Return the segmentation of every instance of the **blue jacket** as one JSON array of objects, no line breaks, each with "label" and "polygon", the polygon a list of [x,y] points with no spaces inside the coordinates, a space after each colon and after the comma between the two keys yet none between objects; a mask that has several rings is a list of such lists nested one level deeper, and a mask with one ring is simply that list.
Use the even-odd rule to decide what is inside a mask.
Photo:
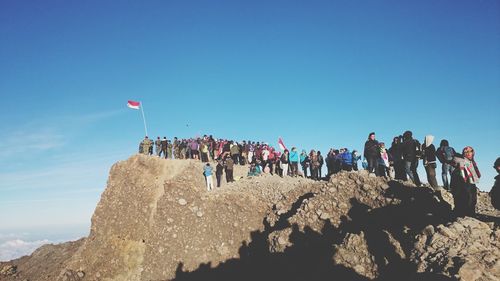
[{"label": "blue jacket", "polygon": [[352,154],[348,151],[344,151],[346,152],[342,153],[342,162],[347,165],[352,165]]},{"label": "blue jacket", "polygon": [[303,163],[308,157],[308,155],[306,154],[300,154],[300,163]]},{"label": "blue jacket", "polygon": [[204,174],[205,176],[209,176],[212,175],[212,167],[210,166],[205,166],[204,169]]},{"label": "blue jacket", "polygon": [[290,151],[289,157],[289,161],[292,162],[299,162],[299,155],[297,151]]}]

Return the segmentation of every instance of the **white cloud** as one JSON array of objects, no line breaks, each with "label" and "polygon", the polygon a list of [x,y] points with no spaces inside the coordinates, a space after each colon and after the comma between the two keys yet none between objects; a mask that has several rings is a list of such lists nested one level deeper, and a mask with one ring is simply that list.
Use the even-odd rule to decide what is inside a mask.
[{"label": "white cloud", "polygon": [[51,241],[45,239],[43,240],[30,241],[26,241],[19,239],[13,239],[0,244],[0,261],[7,261],[21,257],[25,255],[29,255],[35,250],[41,246],[45,244],[51,243]]}]

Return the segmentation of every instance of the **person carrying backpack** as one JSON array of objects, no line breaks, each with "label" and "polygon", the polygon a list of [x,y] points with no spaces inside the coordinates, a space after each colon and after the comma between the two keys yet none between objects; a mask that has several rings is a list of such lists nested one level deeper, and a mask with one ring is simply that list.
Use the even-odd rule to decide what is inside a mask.
[{"label": "person carrying backpack", "polygon": [[352,162],[353,164],[352,156],[351,152],[346,148],[344,148],[344,150],[341,155],[341,159],[342,163],[341,165],[341,169],[347,171],[352,171]]},{"label": "person carrying backpack", "polygon": [[453,159],[456,154],[455,150],[451,147],[450,148],[448,140],[444,139],[440,141],[440,147],[438,148],[436,152],[436,156],[438,159],[442,164],[442,174],[441,172],[442,177],[443,185],[446,190],[449,190],[449,186],[448,175],[449,173],[450,177],[454,170],[454,166],[452,164]]}]

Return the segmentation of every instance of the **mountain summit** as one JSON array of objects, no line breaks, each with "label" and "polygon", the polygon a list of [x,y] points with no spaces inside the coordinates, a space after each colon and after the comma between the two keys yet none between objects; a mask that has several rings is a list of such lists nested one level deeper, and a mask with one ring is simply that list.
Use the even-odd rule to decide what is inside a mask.
[{"label": "mountain summit", "polygon": [[60,281],[81,280],[294,280],[410,280],[498,280],[500,276],[500,229],[498,225],[500,214],[491,207],[486,194],[481,193],[478,198],[479,218],[453,218],[451,195],[445,191],[436,192],[427,187],[419,188],[407,182],[389,181],[371,176],[364,172],[342,172],[325,181],[267,175],[246,178],[246,167],[236,166],[235,177],[239,180],[211,191],[206,191],[203,175],[203,163],[192,160],[168,160],[142,155],[134,155],[127,160],[116,163],[111,169],[107,185],[94,212],[89,236],[77,241],[41,247],[30,256],[0,264],[0,280]]}]

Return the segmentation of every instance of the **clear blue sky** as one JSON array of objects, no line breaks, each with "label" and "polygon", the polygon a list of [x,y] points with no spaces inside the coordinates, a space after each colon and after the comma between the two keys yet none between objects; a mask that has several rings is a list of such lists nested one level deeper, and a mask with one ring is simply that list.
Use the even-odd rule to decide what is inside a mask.
[{"label": "clear blue sky", "polygon": [[434,134],[437,144],[444,137],[458,150],[469,144],[476,148],[479,167],[483,174],[481,189],[490,190],[495,174],[491,164],[499,156],[500,54],[500,1],[488,1],[219,1],[22,1],[6,0],[0,2],[0,92],[2,104],[0,130],[0,227],[5,229],[87,224],[105,186],[108,172],[112,164],[133,154],[144,134],[140,112],[125,108],[128,99],[143,101],[150,136],[185,137],[208,133],[225,138],[261,140],[275,143],[278,136],[282,136],[286,145],[326,152],[330,147],[361,148],[369,132],[376,131],[378,140],[390,143],[393,136],[410,129],[421,142],[426,134]]}]

